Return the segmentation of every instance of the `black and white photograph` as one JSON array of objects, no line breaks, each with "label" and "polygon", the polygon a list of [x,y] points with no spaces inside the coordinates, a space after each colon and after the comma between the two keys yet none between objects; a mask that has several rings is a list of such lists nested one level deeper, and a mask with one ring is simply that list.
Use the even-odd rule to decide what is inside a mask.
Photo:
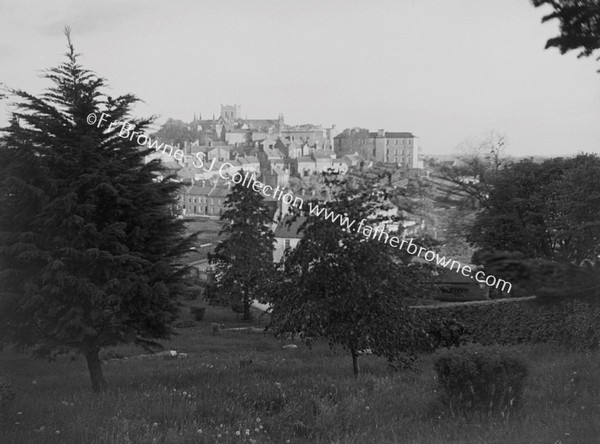
[{"label": "black and white photograph", "polygon": [[0,444],[535,444],[600,444],[600,0],[0,0]]}]

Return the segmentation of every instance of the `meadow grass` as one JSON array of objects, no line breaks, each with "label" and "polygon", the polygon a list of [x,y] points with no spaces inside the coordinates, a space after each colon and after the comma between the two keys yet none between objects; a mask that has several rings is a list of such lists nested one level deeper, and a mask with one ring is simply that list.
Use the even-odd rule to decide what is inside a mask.
[{"label": "meadow grass", "polygon": [[99,396],[92,394],[84,360],[64,357],[53,362],[39,361],[7,350],[0,354],[0,372],[11,378],[17,393],[16,405],[0,422],[0,443],[257,443],[526,443],[600,443],[600,354],[580,354],[549,346],[523,346],[515,348],[528,362],[530,371],[521,411],[511,417],[461,416],[450,411],[439,402],[431,355],[424,357],[415,371],[395,372],[382,359],[369,355],[360,357],[362,375],[353,377],[350,356],[342,350],[332,350],[325,344],[316,344],[311,350],[297,341],[298,349],[282,349],[285,343],[263,333],[225,330],[220,336],[211,336],[211,322],[224,322],[229,326],[243,325],[226,310],[209,307],[205,321],[197,323],[195,327],[180,329],[177,337],[165,342],[165,348],[188,354],[184,359],[149,358],[132,359],[145,351],[126,346],[117,347],[104,355],[130,358],[105,362],[104,369],[109,385],[108,392]]}]

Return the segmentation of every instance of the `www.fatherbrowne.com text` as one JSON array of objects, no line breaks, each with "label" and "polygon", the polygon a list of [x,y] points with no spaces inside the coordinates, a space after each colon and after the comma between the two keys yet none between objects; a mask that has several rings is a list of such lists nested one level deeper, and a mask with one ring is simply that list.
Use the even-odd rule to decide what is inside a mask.
[{"label": "www.fatherbrowne.com text", "polygon": [[[319,206],[315,201],[307,201],[309,214],[323,217],[333,223],[337,221],[342,229],[358,231],[367,238],[372,238],[383,242],[394,248],[404,249],[410,254],[424,259],[429,262],[435,262],[439,266],[453,270],[481,284],[509,293],[513,287],[511,283],[491,275],[487,275],[482,271],[473,270],[469,265],[463,265],[455,260],[448,259],[431,250],[419,246],[413,243],[413,238],[405,239],[391,235],[382,227],[373,227],[367,224],[367,219],[361,220],[355,228],[356,220],[351,220],[346,216],[341,215]],[[304,200],[278,186],[274,188],[256,180],[255,174],[238,170],[231,164],[224,161],[219,168],[218,173],[224,180],[245,186],[268,197],[283,201],[285,204],[303,210],[305,204]],[[120,128],[118,136],[131,141],[135,140],[140,146],[146,146],[157,151],[161,151],[179,161],[184,160],[184,152],[170,145],[151,140],[149,136],[134,130],[135,126],[128,122],[113,121],[108,126],[108,132]],[[193,163],[194,167],[207,172],[212,171],[215,165],[215,158],[209,166],[204,163],[205,153],[196,153],[196,159]],[[109,114],[102,112],[99,119],[94,112],[87,115],[87,123],[99,127],[104,123],[108,123]],[[235,170],[233,174],[228,173]]]}]

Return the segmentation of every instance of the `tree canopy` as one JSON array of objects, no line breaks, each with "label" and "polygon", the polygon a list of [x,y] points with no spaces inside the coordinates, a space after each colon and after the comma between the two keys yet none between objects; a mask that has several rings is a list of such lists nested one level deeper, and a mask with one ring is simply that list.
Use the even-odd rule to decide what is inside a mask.
[{"label": "tree canopy", "polygon": [[234,309],[239,306],[243,309],[243,320],[251,320],[250,306],[254,299],[265,300],[265,287],[273,276],[273,247],[274,237],[270,226],[272,222],[269,209],[264,203],[263,195],[242,183],[238,183],[233,186],[225,203],[226,209],[221,216],[221,220],[227,222],[220,234],[228,236],[216,246],[214,253],[209,256],[211,263],[215,265],[217,289],[212,295],[213,301],[229,303]]},{"label": "tree canopy", "polygon": [[[324,337],[332,344],[340,345],[348,350],[352,356],[354,373],[359,374],[358,357],[360,350],[369,349],[375,354],[386,357],[392,362],[403,362],[415,352],[432,349],[436,343],[435,329],[424,319],[418,319],[416,311],[406,308],[406,297],[417,296],[423,292],[425,279],[421,269],[411,264],[408,254],[387,245],[379,239],[364,235],[378,223],[377,210],[384,207],[385,190],[374,184],[358,184],[340,183],[335,180],[327,184],[331,190],[331,200],[318,202],[319,206],[348,220],[350,224],[335,223],[320,215],[311,214],[309,207],[316,205],[316,201],[304,207],[306,220],[301,227],[302,239],[294,250],[287,252],[277,284],[271,298],[272,310],[272,322],[270,328],[278,334],[298,334],[307,341],[315,337]],[[367,224],[358,228],[360,220]]]},{"label": "tree canopy", "polygon": [[596,50],[600,49],[600,0],[532,0],[535,7],[539,7],[544,5],[548,5],[552,7],[553,11],[542,18],[542,23],[555,19],[559,20],[560,31],[560,35],[549,39],[546,44],[546,48],[557,47],[563,55],[572,50],[580,50],[578,57],[587,57],[592,55]]},{"label": "tree canopy", "polygon": [[[500,252],[513,263],[511,270],[520,269],[520,278],[535,276],[536,283],[544,280],[541,276],[555,274],[565,276],[564,270],[598,264],[600,253],[600,158],[596,155],[581,154],[572,158],[556,158],[537,163],[527,159],[500,170],[494,182],[485,206],[478,215],[467,238],[479,251],[478,256],[481,262],[498,265],[501,261],[490,256],[490,252]],[[555,264],[555,271],[548,271],[551,263]]]},{"label": "tree canopy", "polygon": [[68,51],[65,62],[45,72],[44,76],[53,85],[38,97],[19,90],[11,91],[16,101],[10,126],[3,129],[0,154],[0,336],[23,347],[32,348],[43,356],[51,356],[62,351],[75,350],[85,355],[94,391],[103,391],[106,387],[99,357],[101,348],[124,342],[152,345],[155,339],[168,337],[177,311],[176,299],[183,290],[180,277],[187,271],[178,259],[189,247],[190,238],[185,238],[183,222],[174,215],[178,185],[169,178],[157,181],[157,174],[164,171],[158,161],[144,164],[144,156],[150,152],[137,145],[136,141],[119,136],[120,127],[89,123],[103,113],[112,121],[127,121],[142,134],[153,119],[136,119],[131,114],[131,108],[138,99],[130,94],[112,98],[104,94],[105,80],[80,65],[67,28]]}]

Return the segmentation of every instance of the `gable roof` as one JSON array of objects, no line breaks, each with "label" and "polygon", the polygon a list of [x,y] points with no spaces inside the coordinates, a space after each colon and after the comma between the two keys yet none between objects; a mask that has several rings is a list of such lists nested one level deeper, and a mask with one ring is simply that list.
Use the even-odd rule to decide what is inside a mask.
[{"label": "gable roof", "polygon": [[284,157],[282,152],[278,149],[274,148],[264,148],[265,155],[266,153],[268,157],[281,158],[283,158]]},{"label": "gable roof", "polygon": [[312,153],[315,159],[331,159],[335,158],[335,152],[331,150],[319,149],[317,150],[316,150]]},{"label": "gable roof", "polygon": [[298,163],[302,162],[305,163],[314,163],[314,161],[311,157],[307,156],[301,156],[303,157],[298,157],[297,160]]}]

